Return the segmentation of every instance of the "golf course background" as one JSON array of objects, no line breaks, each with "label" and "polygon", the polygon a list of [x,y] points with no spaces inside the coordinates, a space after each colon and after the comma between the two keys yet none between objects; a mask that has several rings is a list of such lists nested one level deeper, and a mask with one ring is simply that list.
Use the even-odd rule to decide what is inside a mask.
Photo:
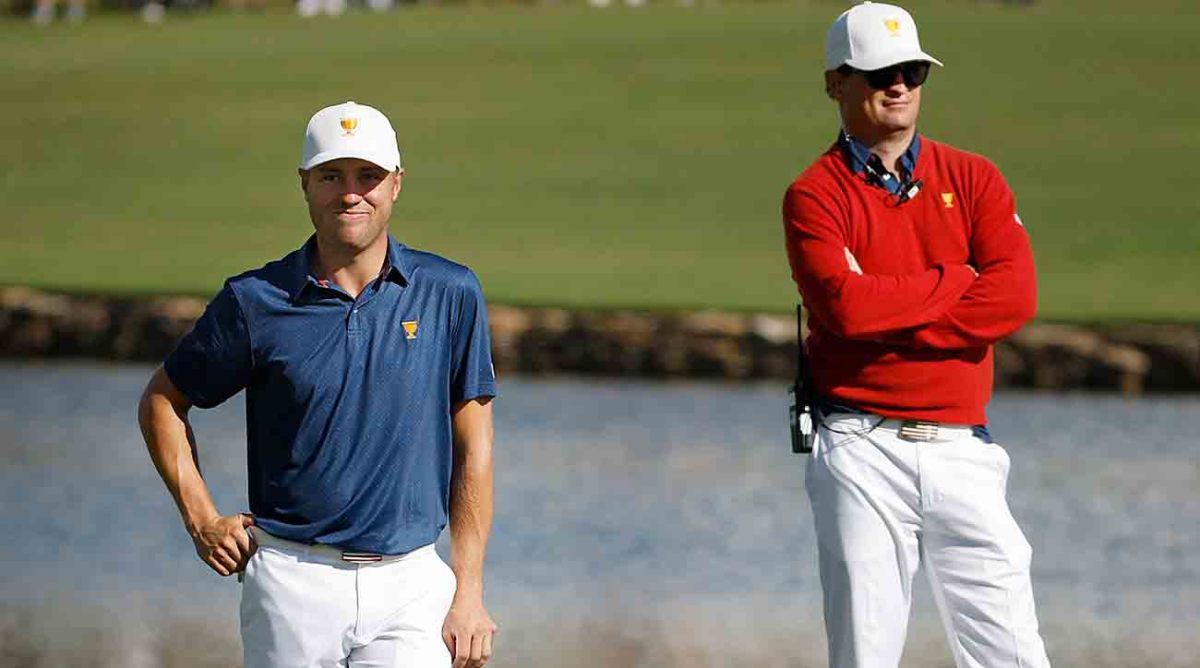
[{"label": "golf course background", "polygon": [[[144,26],[131,15],[103,15],[79,24],[37,29],[23,21],[0,21],[0,203],[0,284],[99,294],[212,294],[222,279],[298,247],[311,231],[295,174],[305,121],[318,107],[349,99],[384,109],[398,129],[407,173],[392,229],[403,242],[449,256],[476,269],[492,302],[523,305],[787,311],[796,300],[782,247],[779,205],[784,188],[835,137],[836,112],[821,90],[824,29],[845,3],[831,1],[594,9],[579,5],[411,5],[386,15],[361,14],[302,20],[282,6],[259,14],[172,15],[160,26]],[[1200,68],[1200,2],[1039,2],[1029,7],[947,0],[911,2],[926,50],[945,61],[925,86],[921,130],[932,137],[985,154],[1000,166],[1013,188],[1038,258],[1042,319],[1100,322],[1117,320],[1200,321],[1200,217],[1195,156],[1200,144],[1200,93],[1193,83]]]}]

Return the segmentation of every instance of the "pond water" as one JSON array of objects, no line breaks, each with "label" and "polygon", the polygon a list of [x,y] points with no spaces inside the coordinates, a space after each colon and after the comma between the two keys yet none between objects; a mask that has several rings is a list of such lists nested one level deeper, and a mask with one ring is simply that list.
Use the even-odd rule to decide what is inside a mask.
[{"label": "pond water", "polygon": [[[805,458],[789,453],[784,390],[780,384],[675,383],[507,378],[496,403],[496,515],[487,564],[487,604],[501,627],[494,666],[820,666],[825,658],[812,519],[802,485]],[[143,446],[135,421],[135,407],[149,366],[11,362],[0,364],[0,563],[0,666],[237,666],[237,582],[212,574],[199,562]],[[1009,501],[1034,548],[1033,579],[1050,658],[1059,666],[1197,666],[1200,655],[1200,397],[1123,398],[1103,395],[1000,393],[990,407],[992,433],[1012,454]],[[218,409],[192,412],[206,476],[223,513],[245,509],[244,403],[239,396]],[[927,586],[921,578],[903,666],[952,666]]]}]

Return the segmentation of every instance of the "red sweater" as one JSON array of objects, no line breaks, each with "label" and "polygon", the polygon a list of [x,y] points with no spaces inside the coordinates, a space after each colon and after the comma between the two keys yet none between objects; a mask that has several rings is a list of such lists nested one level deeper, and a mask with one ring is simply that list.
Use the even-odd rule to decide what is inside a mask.
[{"label": "red sweater", "polygon": [[[986,159],[922,137],[913,177],[924,184],[914,199],[897,206],[895,197],[850,171],[841,148],[834,145],[791,184],[782,207],[789,262],[809,317],[808,348],[815,385],[825,398],[889,417],[930,420],[960,424],[985,424],[985,407],[991,396],[993,375],[992,344],[1015,331],[1035,314],[1036,279],[1029,239],[1016,213],[1013,195],[997,168]],[[851,269],[847,250],[857,262],[862,274]]]}]

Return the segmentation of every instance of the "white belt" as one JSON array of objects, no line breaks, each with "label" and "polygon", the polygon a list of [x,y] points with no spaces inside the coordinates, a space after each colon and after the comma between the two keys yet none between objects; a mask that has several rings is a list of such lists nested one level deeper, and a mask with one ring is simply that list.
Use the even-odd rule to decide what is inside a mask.
[{"label": "white belt", "polygon": [[822,424],[854,425],[855,430],[870,429],[882,429],[895,433],[899,439],[917,442],[954,441],[973,436],[975,432],[973,426],[922,420],[906,420],[887,418],[868,414],[846,413],[832,413],[822,417]]},{"label": "white belt", "polygon": [[434,544],[426,545],[402,554],[390,555],[346,550],[333,546],[321,544],[308,544],[287,540],[273,535],[253,525],[250,530],[257,544],[297,555],[310,557],[328,561],[339,561],[351,563],[385,563],[397,561],[412,557],[420,553],[435,549]]}]

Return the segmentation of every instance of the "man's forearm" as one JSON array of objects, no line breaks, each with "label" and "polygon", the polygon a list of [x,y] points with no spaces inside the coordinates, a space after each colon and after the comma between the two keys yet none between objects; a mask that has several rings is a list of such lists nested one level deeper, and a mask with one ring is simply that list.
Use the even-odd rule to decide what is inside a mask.
[{"label": "man's forearm", "polygon": [[783,211],[787,253],[793,276],[809,313],[828,331],[841,338],[859,340],[875,340],[893,333],[935,322],[954,306],[975,280],[975,273],[966,265],[950,261],[909,273],[896,273],[895,267],[882,274],[862,257],[855,257],[846,230],[845,215],[820,194],[794,188],[788,191]]},{"label": "man's forearm", "polygon": [[[932,349],[955,350],[992,345],[1011,334],[1033,318],[1036,308],[1036,294],[1034,285],[1020,285],[1021,291],[998,297],[987,294],[967,296],[953,309],[936,322],[893,338],[891,343],[917,349]],[[1011,286],[1016,282],[1007,282],[1005,287]]]},{"label": "man's forearm", "polygon": [[492,424],[490,404],[473,401],[462,407],[454,417],[455,444],[450,496],[450,526],[452,567],[458,581],[458,596],[482,597],[483,583],[483,567],[493,514]]},{"label": "man's forearm", "polygon": [[955,305],[937,321],[895,337],[894,344],[915,348],[956,350],[991,345],[1015,331],[1035,316],[1037,304],[1037,279],[1031,247],[1023,229],[1006,218],[1008,228],[998,241],[986,238],[989,243],[978,242],[974,253],[979,263],[979,278]]},{"label": "man's forearm", "polygon": [[846,339],[877,340],[892,333],[935,322],[952,309],[974,280],[974,275],[966,265],[945,264],[916,274],[900,275],[881,275],[851,271],[841,277],[840,282],[827,281],[804,293],[806,305],[811,302],[813,314],[833,333]]},{"label": "man's forearm", "polygon": [[165,375],[161,369],[155,374],[142,397],[138,412],[139,424],[152,461],[178,508],[187,532],[194,537],[202,524],[219,515],[198,467],[194,437],[186,416],[186,405],[173,395],[178,391],[164,384]]},{"label": "man's forearm", "polygon": [[492,470],[490,461],[468,461],[457,467],[451,493],[450,523],[452,566],[457,579],[459,596],[482,597],[483,585],[483,567],[492,518]]},{"label": "man's forearm", "polygon": [[138,410],[139,423],[152,460],[179,510],[185,527],[201,560],[220,575],[227,576],[243,569],[254,548],[246,530],[254,521],[248,513],[223,517],[219,514],[199,470],[194,437],[186,416],[191,404],[160,368],[152,378],[143,395]]}]

